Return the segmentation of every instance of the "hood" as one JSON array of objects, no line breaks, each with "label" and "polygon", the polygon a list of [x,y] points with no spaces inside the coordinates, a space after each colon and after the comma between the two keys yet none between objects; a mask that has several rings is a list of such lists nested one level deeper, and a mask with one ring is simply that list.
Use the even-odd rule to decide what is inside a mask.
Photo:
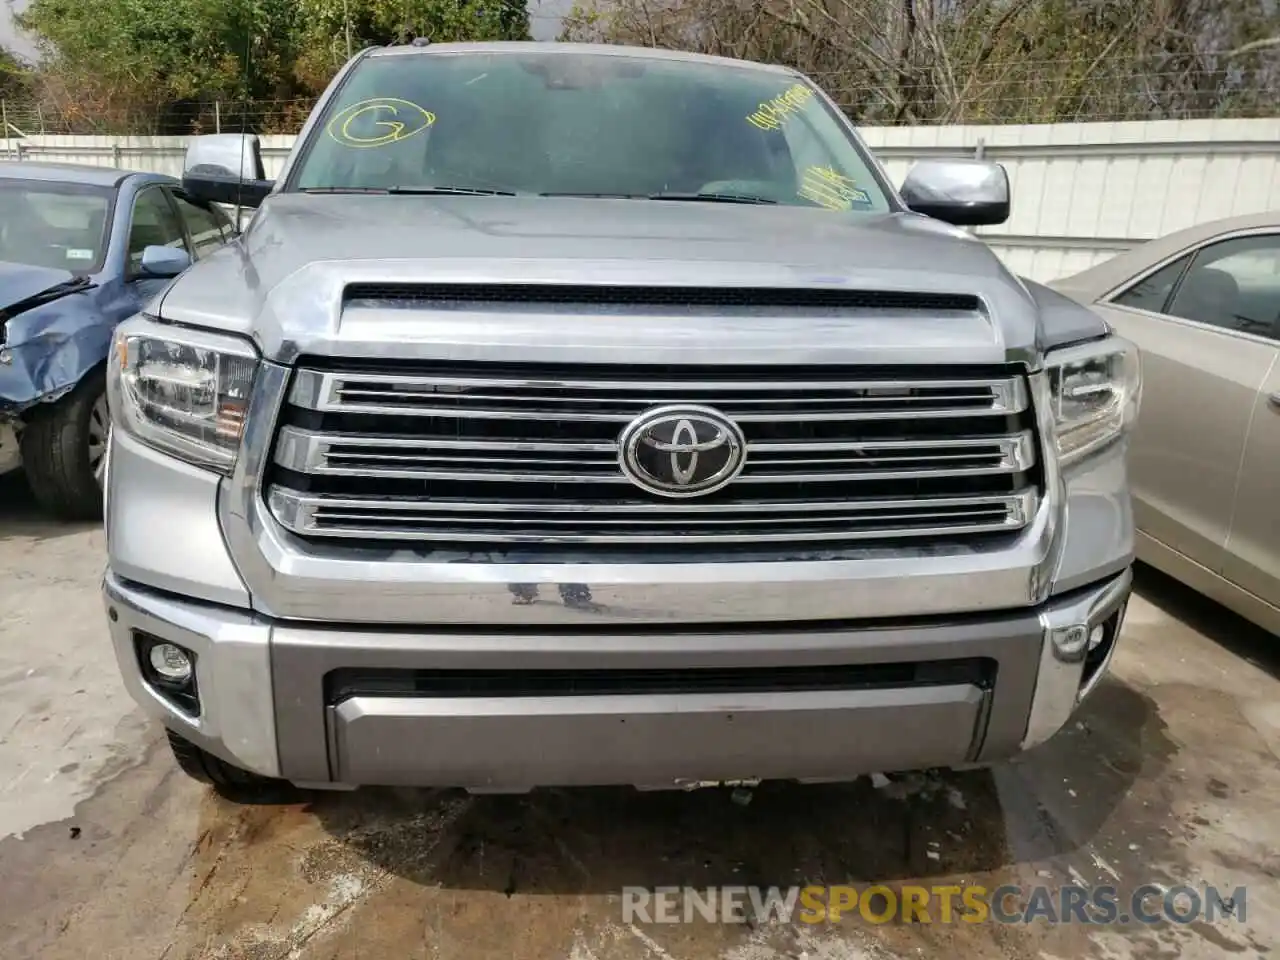
[{"label": "hood", "polygon": [[0,371],[0,419],[19,413],[34,403],[57,400],[73,387],[106,356],[113,326],[108,315],[104,314],[94,281],[63,270],[0,263],[0,343],[4,348]]},{"label": "hood", "polygon": [[66,270],[25,265],[0,260],[0,311],[4,311],[51,288],[74,279],[74,275]]},{"label": "hood", "polygon": [[[935,346],[949,362],[996,362],[1037,347],[1037,306],[1025,286],[1010,274],[987,246],[961,230],[917,215],[896,213],[859,217],[804,207],[594,199],[280,194],[267,199],[242,238],[200,262],[170,286],[159,307],[165,319],[253,336],[267,357],[289,362],[302,352],[352,356],[389,351],[389,340],[433,343],[448,356],[478,359],[487,351],[534,350],[535,344],[565,350],[601,338],[601,317],[559,317],[530,331],[530,313],[469,308],[466,319],[427,310],[382,310],[377,317],[344,306],[342,292],[347,283],[577,283],[581,284],[812,287],[974,295],[986,309],[946,316],[893,317],[898,329],[868,327],[845,315],[824,321],[852,349],[882,347],[875,362],[888,362],[895,347],[913,362],[925,362],[920,346]],[[715,343],[723,354],[730,332],[736,345],[771,323],[792,342],[797,322],[819,330],[794,315],[727,324],[725,318],[672,318],[664,325],[648,314],[623,335],[611,326],[613,359],[621,341],[645,353],[635,338],[660,338],[673,349]]]}]

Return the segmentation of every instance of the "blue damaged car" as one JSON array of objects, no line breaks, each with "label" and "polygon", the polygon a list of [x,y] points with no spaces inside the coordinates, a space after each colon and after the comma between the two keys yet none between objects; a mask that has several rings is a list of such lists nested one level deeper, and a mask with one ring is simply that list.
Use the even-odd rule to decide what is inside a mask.
[{"label": "blue damaged car", "polygon": [[188,200],[174,177],[100,167],[21,162],[0,164],[0,474],[23,468],[39,504],[64,519],[97,519],[102,510],[102,481],[109,424],[103,367],[116,324],[136,313],[191,263],[233,237],[233,224],[219,208]]}]

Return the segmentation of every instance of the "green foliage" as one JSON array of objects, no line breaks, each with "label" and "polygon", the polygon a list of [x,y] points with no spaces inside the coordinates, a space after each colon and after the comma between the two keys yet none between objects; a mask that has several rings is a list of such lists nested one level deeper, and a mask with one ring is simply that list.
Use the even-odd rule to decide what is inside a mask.
[{"label": "green foliage", "polygon": [[[629,43],[695,51],[791,65],[815,78],[858,122],[1048,122],[1099,119],[1273,115],[1280,104],[1280,4],[1275,0],[730,0],[577,0],[560,39]],[[25,73],[0,54],[0,89],[26,103],[25,117],[56,118],[58,129],[84,132],[187,133],[229,122],[267,133],[296,130],[317,96],[353,51],[422,37],[435,41],[528,38],[526,0],[131,0],[33,0],[19,20],[44,49],[39,69]]]},{"label": "green foliage", "polygon": [[528,38],[528,15],[524,3],[516,0],[296,0],[301,38],[298,74],[317,93],[347,58],[349,24],[350,50],[355,51],[367,46],[401,43],[420,37],[436,42],[475,40],[522,40]]},{"label": "green foliage", "polygon": [[85,129],[128,129],[132,132],[180,132],[212,122],[211,103],[245,104],[258,129],[296,126],[298,112],[305,115],[306,100],[319,94],[352,50],[424,36],[436,41],[528,38],[528,18],[522,0],[167,0],[159,4],[144,0],[32,0],[18,23],[35,37],[44,55],[39,76],[41,97],[73,125]]},{"label": "green foliage", "polygon": [[[16,98],[27,93],[30,81],[30,69],[19,60],[17,56],[7,49],[0,47],[0,99]],[[0,136],[5,135],[0,131]]]}]

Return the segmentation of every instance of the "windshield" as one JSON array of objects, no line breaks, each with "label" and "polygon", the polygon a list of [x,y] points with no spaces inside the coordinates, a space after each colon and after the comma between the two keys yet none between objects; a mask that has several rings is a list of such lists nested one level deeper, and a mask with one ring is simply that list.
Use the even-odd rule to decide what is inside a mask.
[{"label": "windshield", "polygon": [[793,76],[755,68],[598,53],[513,51],[497,53],[374,55],[357,65],[319,118],[286,189],[408,190],[438,188],[520,194],[610,196],[664,199],[715,199],[819,207],[848,212],[885,212],[891,207],[858,146],[809,84]]},{"label": "windshield", "polygon": [[113,193],[109,188],[57,182],[0,178],[0,261],[67,270],[80,276],[101,271],[105,253]]}]

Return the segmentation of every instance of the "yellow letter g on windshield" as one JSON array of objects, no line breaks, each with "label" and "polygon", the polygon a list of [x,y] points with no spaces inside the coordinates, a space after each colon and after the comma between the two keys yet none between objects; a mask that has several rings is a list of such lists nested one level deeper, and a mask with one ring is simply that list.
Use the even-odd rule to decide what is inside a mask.
[{"label": "yellow letter g on windshield", "polygon": [[406,100],[394,98],[373,98],[356,103],[346,108],[333,117],[326,129],[331,138],[344,146],[356,148],[376,148],[399,142],[424,131],[435,122],[435,115],[416,104]]}]

